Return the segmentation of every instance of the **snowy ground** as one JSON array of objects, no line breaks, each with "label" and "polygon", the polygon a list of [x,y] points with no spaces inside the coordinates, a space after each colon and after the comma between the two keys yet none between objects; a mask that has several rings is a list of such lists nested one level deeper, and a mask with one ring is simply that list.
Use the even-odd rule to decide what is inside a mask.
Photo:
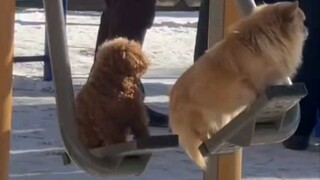
[{"label": "snowy ground", "polygon": [[[43,63],[23,63],[14,65],[14,105],[13,124],[10,179],[17,180],[68,180],[101,179],[87,175],[76,167],[63,165],[60,155],[62,151],[62,144],[57,126],[53,83],[41,81],[43,70]],[[151,106],[162,112],[167,112],[167,86],[173,83],[177,77],[184,69],[192,64],[193,53],[196,29],[197,13],[187,12],[157,13],[153,28],[148,31],[144,47],[153,64],[143,79],[148,95],[146,102]],[[283,148],[281,144],[276,144],[246,148],[244,152],[243,179],[249,180],[270,180],[291,179],[320,180],[320,157],[319,153],[309,151],[303,152],[290,151]],[[70,56],[75,89],[79,89],[86,78],[91,65],[100,13],[94,12],[69,12],[67,30]],[[132,180],[202,180],[202,174],[190,161],[184,152],[180,149],[161,153],[155,153],[146,171],[140,177],[106,178],[117,180]],[[39,55],[43,54],[44,40],[44,15],[42,10],[36,9],[18,10],[16,15],[15,32],[15,56]],[[167,129],[154,129],[152,131],[167,133]]]}]

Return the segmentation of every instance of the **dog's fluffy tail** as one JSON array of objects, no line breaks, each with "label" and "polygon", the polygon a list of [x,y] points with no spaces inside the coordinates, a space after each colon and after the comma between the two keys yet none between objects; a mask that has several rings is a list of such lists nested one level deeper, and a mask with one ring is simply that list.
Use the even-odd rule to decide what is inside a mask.
[{"label": "dog's fluffy tail", "polygon": [[202,170],[206,170],[207,166],[207,159],[203,157],[198,148],[201,144],[202,143],[200,139],[195,136],[191,134],[188,133],[184,136],[179,135],[179,141],[181,145],[186,151],[189,156]]},{"label": "dog's fluffy tail", "polygon": [[[206,170],[207,167],[206,158],[203,157],[199,149],[199,147],[202,143],[202,139],[195,130],[191,123],[188,123],[198,116],[192,116],[194,115],[187,113],[191,111],[190,107],[186,106],[180,106],[180,108],[176,102],[175,103],[175,98],[171,98],[170,101],[169,105],[170,109],[169,114],[169,125],[172,132],[174,134],[178,135],[179,139],[179,143],[180,145],[185,151],[194,163],[199,166],[202,170]],[[180,122],[179,119],[183,119]],[[176,91],[171,91],[174,92]]]}]

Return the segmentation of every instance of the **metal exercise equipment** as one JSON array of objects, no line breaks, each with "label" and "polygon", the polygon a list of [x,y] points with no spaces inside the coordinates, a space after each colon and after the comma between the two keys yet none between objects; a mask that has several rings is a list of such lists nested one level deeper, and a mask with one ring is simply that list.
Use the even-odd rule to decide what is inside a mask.
[{"label": "metal exercise equipment", "polygon": [[[78,138],[77,133],[77,125],[75,121],[74,110],[74,96],[68,52],[62,5],[61,0],[44,0],[50,57],[52,65],[52,69],[54,80],[56,87],[56,96],[57,110],[61,134],[67,153],[66,159],[70,158],[73,163],[90,174],[99,176],[138,175],[143,172],[153,152],[167,150],[178,147],[178,139],[176,135],[154,136],[147,139],[139,139],[126,143],[90,150],[83,147]],[[239,176],[231,178],[221,178],[221,169],[227,168],[221,164],[221,159],[226,153],[235,155],[238,164],[232,163],[228,165],[234,167],[235,174],[241,174],[239,162],[241,163],[241,147],[252,145],[278,142],[282,141],[291,135],[297,127],[299,120],[299,109],[298,102],[306,93],[304,86],[300,84],[293,84],[288,80],[287,85],[273,86],[267,89],[265,95],[260,97],[254,104],[250,110],[242,113],[220,131],[211,139],[200,146],[200,150],[204,156],[210,155],[210,163],[209,170],[204,175],[204,180],[224,180],[239,179]],[[228,19],[225,10],[231,7],[236,8],[235,1],[245,14],[249,14],[255,6],[254,2],[250,0],[212,0],[210,4],[210,23],[209,32],[210,46],[222,38],[224,33],[224,28],[229,23],[234,22],[235,18]]]},{"label": "metal exercise equipment", "polygon": [[[66,149],[74,164],[91,174],[102,176],[129,175],[137,175],[141,173],[147,164],[152,152],[176,148],[178,144],[177,137],[172,135],[151,137],[109,147],[104,147],[89,151],[82,146],[77,137],[73,101],[74,97],[66,39],[62,4],[61,0],[44,0],[48,32],[49,47],[56,88],[56,99],[60,130]],[[283,141],[291,135],[298,126],[300,114],[298,101],[307,94],[303,84],[293,84],[288,78],[286,85],[272,86],[252,105],[250,109],[242,113],[220,131],[211,139],[199,146],[204,157],[210,155],[208,171],[204,175],[204,180],[237,180],[241,178],[241,148],[251,145],[256,145]],[[12,100],[12,72],[14,21],[15,1],[3,0],[0,10],[0,32],[0,58],[1,64],[0,69],[0,139],[3,144],[0,148],[0,179],[8,180],[9,148],[10,140]],[[244,15],[249,14],[255,5],[252,0],[211,0],[211,7],[209,39],[210,46],[223,37],[224,27],[235,20],[238,15],[228,16],[236,8],[233,3],[237,2]],[[226,174],[235,174],[235,176],[227,176]]]}]

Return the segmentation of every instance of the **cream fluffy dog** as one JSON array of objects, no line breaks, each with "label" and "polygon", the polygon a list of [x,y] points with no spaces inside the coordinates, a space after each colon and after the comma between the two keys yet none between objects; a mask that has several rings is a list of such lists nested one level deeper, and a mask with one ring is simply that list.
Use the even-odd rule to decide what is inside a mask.
[{"label": "cream fluffy dog", "polygon": [[232,26],[230,30],[223,40],[210,49],[193,65],[183,73],[173,86],[170,95],[170,125],[173,133],[178,135],[180,144],[195,163],[202,169],[206,170],[206,159],[202,157],[198,149],[199,145],[213,135],[248,106],[255,101],[258,95],[264,91],[267,86],[274,84],[288,77],[292,77],[300,66],[302,51],[307,32],[304,25],[305,15],[299,7],[297,3],[284,2],[268,5],[264,5],[257,7],[251,15]]}]

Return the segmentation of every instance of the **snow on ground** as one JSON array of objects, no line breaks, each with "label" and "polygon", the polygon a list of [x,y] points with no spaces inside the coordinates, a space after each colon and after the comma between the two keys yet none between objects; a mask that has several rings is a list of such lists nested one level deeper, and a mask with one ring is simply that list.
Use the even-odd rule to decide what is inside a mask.
[{"label": "snow on ground", "polygon": [[[60,155],[63,149],[56,118],[54,94],[54,87],[51,82],[42,82],[43,62],[26,63],[14,64],[14,97],[13,124],[10,172],[10,179],[17,180],[67,180],[104,179],[89,176],[75,166],[64,166]],[[153,27],[148,32],[145,42],[144,49],[153,63],[143,80],[148,96],[145,103],[160,111],[167,112],[167,105],[168,97],[166,96],[168,85],[173,84],[175,80],[192,62],[196,31],[197,13],[193,12],[162,12],[157,14]],[[247,148],[244,152],[243,178],[247,180],[287,180],[291,179],[320,180],[320,157],[318,153],[309,151],[303,152],[290,151],[283,148],[281,144],[274,144]],[[79,90],[86,78],[92,62],[100,12],[68,12],[67,31],[71,64],[75,89]],[[191,162],[182,149],[177,150],[155,153],[145,172],[141,176],[133,177],[106,178],[116,180],[161,180],[202,180],[202,174]],[[43,55],[44,43],[44,10],[34,9],[17,10],[15,28],[15,56]],[[160,129],[152,128],[152,132],[159,133],[168,133],[168,129]]]}]

